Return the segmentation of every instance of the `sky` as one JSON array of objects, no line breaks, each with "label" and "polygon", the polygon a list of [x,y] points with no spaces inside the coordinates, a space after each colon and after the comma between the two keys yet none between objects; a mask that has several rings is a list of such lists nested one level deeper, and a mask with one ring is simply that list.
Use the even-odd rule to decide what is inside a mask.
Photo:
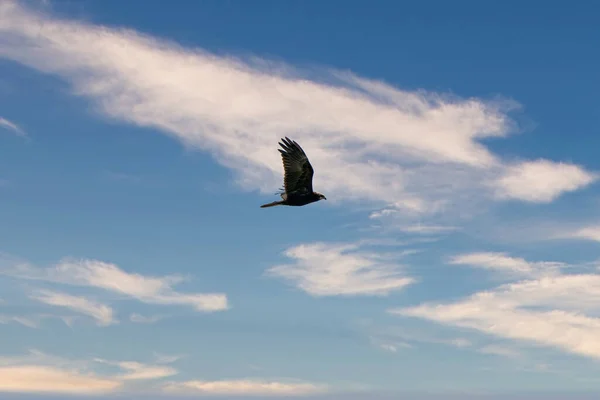
[{"label": "sky", "polygon": [[[384,1],[182,1],[136,0],[24,1],[0,0],[0,392],[5,399],[111,398],[302,399],[493,399],[592,399],[600,393],[600,171],[599,32],[597,28],[598,3],[590,1],[574,2]],[[313,187],[328,199],[302,207],[258,208],[276,199],[284,177],[278,142],[287,135],[303,146],[315,170]]]}]

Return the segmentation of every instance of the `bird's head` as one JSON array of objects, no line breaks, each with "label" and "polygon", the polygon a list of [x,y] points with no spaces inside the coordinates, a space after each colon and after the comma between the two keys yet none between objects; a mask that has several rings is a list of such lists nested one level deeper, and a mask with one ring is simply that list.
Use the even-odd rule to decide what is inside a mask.
[{"label": "bird's head", "polygon": [[323,194],[316,192],[315,193],[318,197],[319,200],[327,200],[325,196]]}]

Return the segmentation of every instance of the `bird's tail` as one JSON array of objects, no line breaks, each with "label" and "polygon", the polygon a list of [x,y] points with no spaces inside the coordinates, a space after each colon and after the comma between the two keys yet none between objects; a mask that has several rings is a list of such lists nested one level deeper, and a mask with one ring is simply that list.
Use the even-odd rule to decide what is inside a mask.
[{"label": "bird's tail", "polygon": [[275,201],[273,202],[261,205],[260,208],[264,208],[271,207],[283,204],[283,201]]}]

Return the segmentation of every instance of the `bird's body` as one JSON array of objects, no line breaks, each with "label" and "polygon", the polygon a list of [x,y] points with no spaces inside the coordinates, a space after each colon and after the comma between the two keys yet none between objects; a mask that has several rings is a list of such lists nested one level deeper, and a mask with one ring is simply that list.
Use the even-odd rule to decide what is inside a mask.
[{"label": "bird's body", "polygon": [[314,171],[303,149],[295,142],[286,137],[279,143],[282,149],[278,149],[281,154],[284,168],[284,185],[280,193],[282,200],[260,205],[261,209],[280,205],[295,206],[303,206],[327,198],[323,195],[313,191],[312,182]]}]

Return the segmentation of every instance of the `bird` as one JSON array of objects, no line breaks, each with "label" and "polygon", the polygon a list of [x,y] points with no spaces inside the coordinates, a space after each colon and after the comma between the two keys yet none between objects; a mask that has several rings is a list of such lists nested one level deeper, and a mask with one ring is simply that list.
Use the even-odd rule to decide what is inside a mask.
[{"label": "bird", "polygon": [[286,136],[278,143],[282,148],[277,150],[281,153],[284,170],[284,185],[277,194],[280,194],[282,200],[261,205],[260,208],[264,208],[282,205],[291,206],[302,206],[322,200],[327,200],[323,194],[313,191],[312,181],[314,173],[313,167],[304,151],[300,145]]}]

